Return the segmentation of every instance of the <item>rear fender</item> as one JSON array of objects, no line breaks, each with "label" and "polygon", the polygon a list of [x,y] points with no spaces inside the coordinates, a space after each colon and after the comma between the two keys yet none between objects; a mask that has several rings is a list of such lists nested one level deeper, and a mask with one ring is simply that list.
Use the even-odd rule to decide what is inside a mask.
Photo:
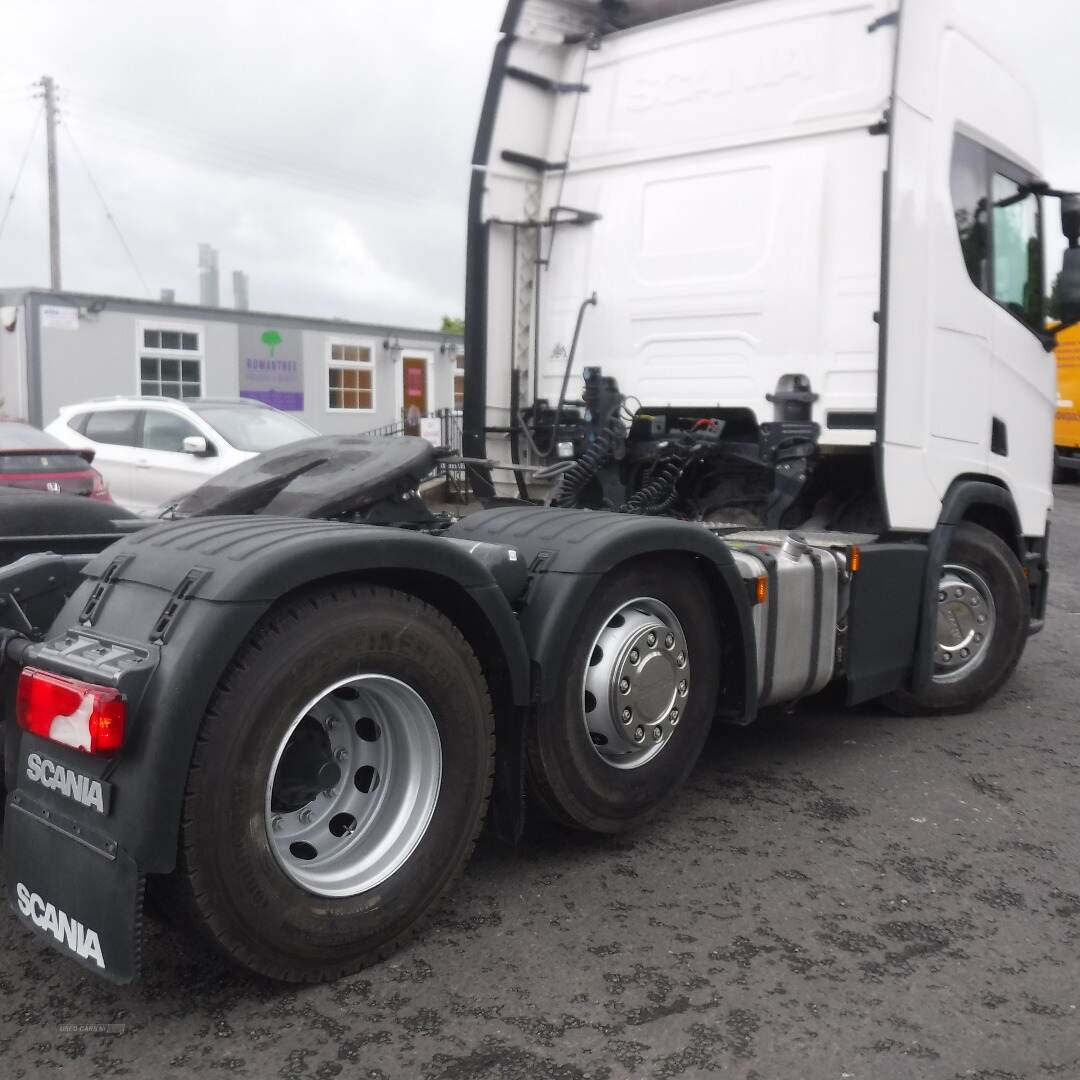
[{"label": "rear fender", "polygon": [[[141,872],[168,872],[174,865],[181,802],[194,741],[211,696],[230,661],[263,614],[278,600],[306,585],[371,575],[408,589],[409,573],[443,583],[443,597],[457,597],[473,634],[482,626],[488,646],[502,651],[495,664],[505,681],[504,712],[497,717],[497,737],[513,743],[529,693],[527,654],[509,602],[486,567],[466,550],[431,536],[400,530],[296,519],[208,518],[156,527],[112,545],[87,567],[88,578],[64,606],[45,642],[32,648],[26,663],[112,685],[131,674],[95,668],[95,648],[82,648],[69,657],[66,643],[73,635],[145,654],[143,683],[129,700],[128,733],[122,754],[109,763],[48,742],[51,759],[109,781],[113,798],[106,816],[74,806],[75,817],[132,856]],[[9,723],[6,737],[8,790],[26,789],[26,760],[32,738]],[[68,813],[71,800],[33,785],[29,795]]]}]

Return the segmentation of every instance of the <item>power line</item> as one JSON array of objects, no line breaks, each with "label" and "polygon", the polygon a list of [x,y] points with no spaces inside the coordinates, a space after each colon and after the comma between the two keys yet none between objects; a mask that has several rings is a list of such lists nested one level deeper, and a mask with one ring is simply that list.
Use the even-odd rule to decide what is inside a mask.
[{"label": "power line", "polygon": [[104,209],[106,218],[115,230],[119,240],[126,253],[135,273],[148,296],[153,295],[141,272],[131,249],[128,244],[95,179],[87,161],[74,138],[67,122],[63,121],[60,125],[64,131],[68,140],[83,166],[88,178]]},{"label": "power line", "polygon": [[26,163],[44,110],[44,106],[40,106],[37,111],[30,135],[16,174],[13,186],[8,198],[3,214],[0,218],[0,238],[5,228]]}]

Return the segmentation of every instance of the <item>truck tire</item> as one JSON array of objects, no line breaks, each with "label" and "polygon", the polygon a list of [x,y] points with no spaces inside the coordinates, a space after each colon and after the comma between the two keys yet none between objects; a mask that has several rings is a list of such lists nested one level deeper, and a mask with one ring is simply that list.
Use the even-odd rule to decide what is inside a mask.
[{"label": "truck tire", "polygon": [[151,884],[162,907],[240,965],[260,974],[285,981],[310,982],[337,978],[386,956],[416,931],[419,921],[463,869],[484,820],[493,774],[494,732],[491,705],[479,663],[460,633],[444,615],[417,598],[389,588],[359,584],[317,588],[282,602],[261,621],[221,679],[201,725],[186,783],[176,870]]},{"label": "truck tire", "polygon": [[716,619],[706,583],[694,572],[681,572],[655,558],[615,569],[597,588],[569,639],[568,664],[561,694],[533,718],[528,733],[527,776],[530,793],[552,819],[590,832],[615,833],[632,829],[647,820],[684,782],[697,760],[712,724],[719,681],[719,654]]},{"label": "truck tire", "polygon": [[1019,660],[1027,641],[1030,610],[1027,587],[1020,564],[1012,551],[998,536],[978,525],[963,522],[957,528],[943,567],[939,591],[933,675],[927,690],[919,695],[901,689],[883,700],[896,711],[911,715],[965,712],[990,698],[1010,677]]}]

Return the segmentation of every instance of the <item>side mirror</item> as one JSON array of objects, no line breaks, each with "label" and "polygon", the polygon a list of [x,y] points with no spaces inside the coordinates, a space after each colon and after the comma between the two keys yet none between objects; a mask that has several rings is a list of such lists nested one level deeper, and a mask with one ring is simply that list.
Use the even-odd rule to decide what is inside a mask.
[{"label": "side mirror", "polygon": [[[210,452],[206,438],[202,436],[188,436],[183,439],[182,447],[184,453],[196,456],[207,456]],[[1077,253],[1080,254],[1080,248]]]},{"label": "side mirror", "polygon": [[1070,248],[1076,247],[1080,241],[1080,194],[1066,194],[1061,196],[1060,205],[1062,232],[1069,242]]},{"label": "side mirror", "polygon": [[[1063,254],[1062,270],[1057,285],[1057,312],[1063,326],[1080,322],[1080,246],[1067,248]],[[1065,213],[1063,207],[1063,219]]]}]

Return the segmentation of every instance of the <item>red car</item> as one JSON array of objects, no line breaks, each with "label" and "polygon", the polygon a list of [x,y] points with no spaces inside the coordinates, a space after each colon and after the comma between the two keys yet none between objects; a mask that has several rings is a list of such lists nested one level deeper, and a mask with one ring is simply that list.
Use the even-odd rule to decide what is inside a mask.
[{"label": "red car", "polygon": [[71,449],[52,436],[23,421],[0,418],[0,486],[37,490],[69,495],[80,495],[106,502],[112,501],[103,477],[92,465],[94,451],[90,449]]}]

